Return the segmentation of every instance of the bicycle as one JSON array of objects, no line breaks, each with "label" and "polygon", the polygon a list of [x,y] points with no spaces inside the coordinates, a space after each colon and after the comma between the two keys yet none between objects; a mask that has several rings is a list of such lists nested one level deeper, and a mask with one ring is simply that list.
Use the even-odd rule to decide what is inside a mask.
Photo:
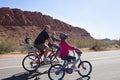
[{"label": "bicycle", "polygon": [[[71,66],[72,63],[72,62],[65,61],[65,63],[63,65],[59,64],[52,65],[49,69],[48,72],[48,76],[50,80],[62,80],[65,75],[65,72],[69,74],[72,74],[73,72],[72,66],[71,68],[72,64]],[[78,64],[79,71],[77,71],[79,75],[83,77],[87,77],[89,74],[90,76],[90,74],[92,71],[92,66],[90,62],[88,61],[82,61],[79,54],[75,51],[74,51],[77,55],[77,59],[76,60],[77,64],[76,65]]]},{"label": "bicycle", "polygon": [[55,63],[59,62],[59,59],[55,52],[57,51],[53,48],[52,47],[49,51],[48,58],[50,58],[50,62],[49,60],[46,64],[44,61],[40,51],[38,51],[35,49],[37,51],[29,52],[28,51],[28,55],[25,56],[22,61],[22,65],[25,70],[30,72],[35,71],[40,67],[44,65],[49,65],[49,64],[53,65],[53,63],[56,64],[53,62],[57,62]]}]

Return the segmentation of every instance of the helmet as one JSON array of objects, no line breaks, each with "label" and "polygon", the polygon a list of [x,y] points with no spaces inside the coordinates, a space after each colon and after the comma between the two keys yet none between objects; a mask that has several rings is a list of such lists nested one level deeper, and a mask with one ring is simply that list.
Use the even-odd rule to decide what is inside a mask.
[{"label": "helmet", "polygon": [[25,43],[28,43],[28,40],[32,38],[29,37],[26,37],[25,39]]},{"label": "helmet", "polygon": [[61,33],[59,37],[60,37],[61,40],[64,40],[68,38],[68,35],[66,34]]}]

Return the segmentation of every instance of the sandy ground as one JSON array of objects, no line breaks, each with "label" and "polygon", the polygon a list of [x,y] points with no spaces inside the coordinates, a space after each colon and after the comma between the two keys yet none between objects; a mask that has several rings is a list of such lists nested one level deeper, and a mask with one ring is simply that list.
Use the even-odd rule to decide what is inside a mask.
[{"label": "sandy ground", "polygon": [[0,58],[8,58],[19,57],[23,57],[28,54],[2,54],[4,55],[0,55]]},{"label": "sandy ground", "polygon": [[[23,57],[27,55],[27,53],[22,54],[20,53],[13,53],[15,54],[10,53],[12,54],[2,54],[1,53],[0,58],[10,58],[19,57]],[[87,49],[83,50],[81,51],[83,52],[90,52],[90,50],[85,50]]]}]

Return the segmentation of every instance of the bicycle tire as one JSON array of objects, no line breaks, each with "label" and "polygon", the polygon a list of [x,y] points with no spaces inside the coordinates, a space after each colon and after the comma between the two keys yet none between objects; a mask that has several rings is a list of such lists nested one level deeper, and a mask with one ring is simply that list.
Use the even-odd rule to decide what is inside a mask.
[{"label": "bicycle tire", "polygon": [[33,52],[28,52],[28,55],[33,54],[35,53]]},{"label": "bicycle tire", "polygon": [[[35,54],[30,54],[28,55],[27,55],[23,58],[22,63],[22,65],[25,70],[30,72],[35,71],[40,67],[40,61],[39,57],[34,55]],[[32,62],[33,64],[31,64]],[[33,62],[34,62],[35,63],[33,63]]]},{"label": "bicycle tire", "polygon": [[[60,69],[63,69],[64,67],[61,64],[55,64],[55,65],[53,65],[48,69],[48,76],[50,80],[62,80],[65,75],[65,71],[62,70],[61,72]],[[58,76],[58,78],[56,78]],[[60,76],[60,77],[59,77]]]},{"label": "bicycle tire", "polygon": [[[83,77],[87,77],[89,74],[90,76],[90,74],[92,71],[92,66],[90,62],[88,61],[83,61],[79,63],[78,67],[79,69],[78,74]],[[83,69],[82,65],[83,67],[83,64],[86,69]]]}]

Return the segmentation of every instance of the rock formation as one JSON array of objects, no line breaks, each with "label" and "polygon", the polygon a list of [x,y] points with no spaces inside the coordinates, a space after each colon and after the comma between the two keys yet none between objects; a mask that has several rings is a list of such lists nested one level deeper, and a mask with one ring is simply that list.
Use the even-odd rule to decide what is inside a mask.
[{"label": "rock formation", "polygon": [[51,25],[53,31],[60,32],[66,32],[72,35],[72,36],[76,36],[78,39],[78,37],[83,38],[92,38],[88,32],[84,29],[77,27],[71,25],[57,19],[54,19],[54,18],[47,15],[43,15],[41,12],[37,12],[23,11],[19,9],[11,9],[8,7],[2,7],[4,8],[0,8],[0,36],[7,38],[10,37],[16,38],[20,40],[24,37],[26,33],[29,33],[29,35],[35,38],[43,27],[43,25],[48,24],[46,25]]}]

